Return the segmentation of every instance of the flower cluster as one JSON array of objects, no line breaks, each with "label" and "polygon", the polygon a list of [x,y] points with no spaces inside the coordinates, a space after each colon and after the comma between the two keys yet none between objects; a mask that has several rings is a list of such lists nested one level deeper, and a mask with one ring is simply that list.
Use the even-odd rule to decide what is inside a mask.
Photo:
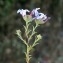
[{"label": "flower cluster", "polygon": [[46,21],[50,18],[48,17],[43,13],[38,12],[38,10],[41,8],[37,8],[33,9],[32,11],[30,11],[27,9],[23,10],[25,9],[20,9],[16,12],[19,13],[23,16],[21,17],[25,17],[27,15],[26,12],[30,13],[30,16],[32,17],[32,21],[33,20],[37,19],[36,20]]}]

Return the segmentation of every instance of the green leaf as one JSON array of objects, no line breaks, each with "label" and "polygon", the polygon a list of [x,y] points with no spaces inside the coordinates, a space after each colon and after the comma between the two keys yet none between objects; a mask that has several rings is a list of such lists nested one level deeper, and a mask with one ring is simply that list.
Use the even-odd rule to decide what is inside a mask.
[{"label": "green leaf", "polygon": [[20,30],[16,30],[16,33],[19,37],[21,32]]},{"label": "green leaf", "polygon": [[39,34],[38,36],[37,34],[37,38],[40,39],[43,37]]}]

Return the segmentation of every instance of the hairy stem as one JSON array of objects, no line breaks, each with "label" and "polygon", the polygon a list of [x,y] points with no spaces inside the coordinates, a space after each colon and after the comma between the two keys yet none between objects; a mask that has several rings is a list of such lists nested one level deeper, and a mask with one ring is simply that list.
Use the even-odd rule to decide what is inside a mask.
[{"label": "hairy stem", "polygon": [[[26,26],[24,26],[25,30],[26,38],[27,38],[27,42],[25,43],[27,43],[26,48],[27,49],[25,54],[26,56],[26,63],[30,63],[30,57],[31,59],[30,55],[31,57],[30,53],[33,48],[33,44],[31,45],[29,45],[29,43],[34,34],[36,33],[35,30],[38,26],[37,24],[35,27],[34,26],[32,32],[29,37],[28,35],[29,35],[28,31],[29,33],[29,23],[26,23]],[[35,45],[35,44],[34,43],[34,45]]]},{"label": "hairy stem", "polygon": [[[26,63],[30,63],[29,60],[30,60],[29,53],[30,53],[29,48],[29,44],[25,46],[27,46],[26,55],[25,53],[26,57]],[[25,31],[27,39],[28,41],[28,33],[27,35],[29,28],[28,30],[29,25],[30,24],[26,23],[26,30]],[[27,43],[28,43],[28,42],[27,41]]]}]

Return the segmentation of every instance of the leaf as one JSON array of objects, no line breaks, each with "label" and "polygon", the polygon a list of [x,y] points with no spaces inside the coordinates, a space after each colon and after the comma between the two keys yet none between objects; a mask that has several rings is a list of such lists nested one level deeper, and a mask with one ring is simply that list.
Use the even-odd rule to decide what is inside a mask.
[{"label": "leaf", "polygon": [[21,32],[20,30],[16,30],[16,33],[19,37]]},{"label": "leaf", "polygon": [[38,36],[37,34],[37,38],[40,39],[43,37],[39,34]]}]

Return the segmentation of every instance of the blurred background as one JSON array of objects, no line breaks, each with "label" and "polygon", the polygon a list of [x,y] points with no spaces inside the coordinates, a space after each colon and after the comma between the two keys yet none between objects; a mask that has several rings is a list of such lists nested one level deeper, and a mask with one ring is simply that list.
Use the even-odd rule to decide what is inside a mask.
[{"label": "blurred background", "polygon": [[38,35],[39,33],[43,36],[42,41],[41,39],[39,45],[36,46],[33,51],[32,54],[33,57],[30,63],[63,63],[63,7],[62,9],[63,5],[63,0],[0,0],[0,63],[26,63],[25,61],[25,57],[24,52],[26,48],[26,47],[23,43],[17,36],[16,33],[15,35],[17,29],[21,29],[23,32],[23,25],[25,25],[25,23],[21,16],[22,15],[17,14],[17,10],[20,9],[26,9],[33,10],[31,9],[40,7],[41,9],[40,11],[46,14],[50,17],[52,18],[46,23],[38,27],[37,29]]}]

